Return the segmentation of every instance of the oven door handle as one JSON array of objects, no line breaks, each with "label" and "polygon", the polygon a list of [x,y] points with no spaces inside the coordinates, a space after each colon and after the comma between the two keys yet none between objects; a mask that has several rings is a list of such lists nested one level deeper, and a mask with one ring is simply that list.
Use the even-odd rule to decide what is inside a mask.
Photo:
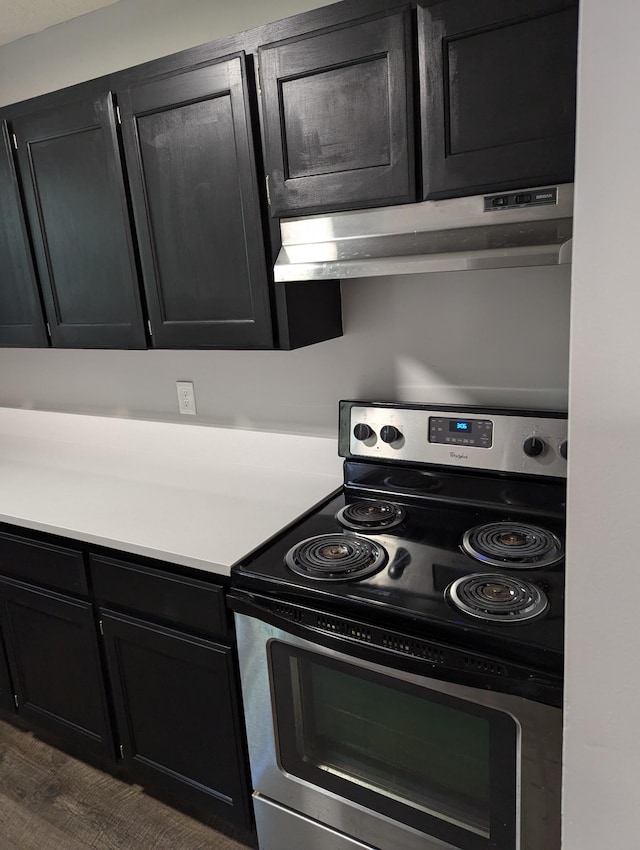
[{"label": "oven door handle", "polygon": [[562,707],[563,693],[563,677],[507,661],[463,647],[433,639],[426,635],[417,636],[357,620],[352,617],[314,608],[305,604],[295,603],[233,587],[227,595],[227,603],[232,611],[252,617],[291,634],[330,649],[367,661],[448,682],[518,696],[556,707]]}]

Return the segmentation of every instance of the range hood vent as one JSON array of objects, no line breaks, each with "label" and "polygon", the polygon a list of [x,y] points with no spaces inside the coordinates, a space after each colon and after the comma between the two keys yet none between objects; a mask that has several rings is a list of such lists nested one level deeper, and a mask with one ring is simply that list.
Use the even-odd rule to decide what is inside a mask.
[{"label": "range hood vent", "polygon": [[358,211],[311,216],[281,221],[282,247],[275,265],[275,281],[329,280],[388,275],[549,265],[571,262],[571,249],[573,202],[573,183],[511,192]]}]

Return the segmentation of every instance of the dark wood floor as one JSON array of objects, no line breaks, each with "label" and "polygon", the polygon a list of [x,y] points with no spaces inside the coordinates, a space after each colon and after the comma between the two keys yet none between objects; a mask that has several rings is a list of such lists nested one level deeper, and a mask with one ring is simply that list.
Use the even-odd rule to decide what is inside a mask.
[{"label": "dark wood floor", "polygon": [[167,806],[146,794],[137,786],[124,783],[55,749],[6,723],[0,721],[0,850],[135,850],[245,850],[253,845],[249,836],[236,834],[229,828],[229,835],[223,834]]}]

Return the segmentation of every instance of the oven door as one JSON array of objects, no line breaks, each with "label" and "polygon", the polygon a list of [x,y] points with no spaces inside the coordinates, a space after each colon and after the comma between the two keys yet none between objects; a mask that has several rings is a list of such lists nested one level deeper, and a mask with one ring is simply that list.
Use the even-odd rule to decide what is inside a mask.
[{"label": "oven door", "polygon": [[369,662],[344,650],[333,649],[248,615],[235,613],[240,665],[260,846],[261,850],[329,850],[363,846],[384,850],[548,850],[559,845],[561,710],[534,701],[402,671],[393,666]]}]

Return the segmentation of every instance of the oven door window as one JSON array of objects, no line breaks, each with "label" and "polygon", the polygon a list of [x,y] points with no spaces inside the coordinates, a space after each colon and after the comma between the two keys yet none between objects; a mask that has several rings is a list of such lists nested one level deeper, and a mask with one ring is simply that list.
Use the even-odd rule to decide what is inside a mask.
[{"label": "oven door window", "polygon": [[512,850],[516,847],[519,771],[517,761],[519,726],[511,715],[463,699],[274,641],[270,649],[277,748],[281,770],[464,850]]}]

